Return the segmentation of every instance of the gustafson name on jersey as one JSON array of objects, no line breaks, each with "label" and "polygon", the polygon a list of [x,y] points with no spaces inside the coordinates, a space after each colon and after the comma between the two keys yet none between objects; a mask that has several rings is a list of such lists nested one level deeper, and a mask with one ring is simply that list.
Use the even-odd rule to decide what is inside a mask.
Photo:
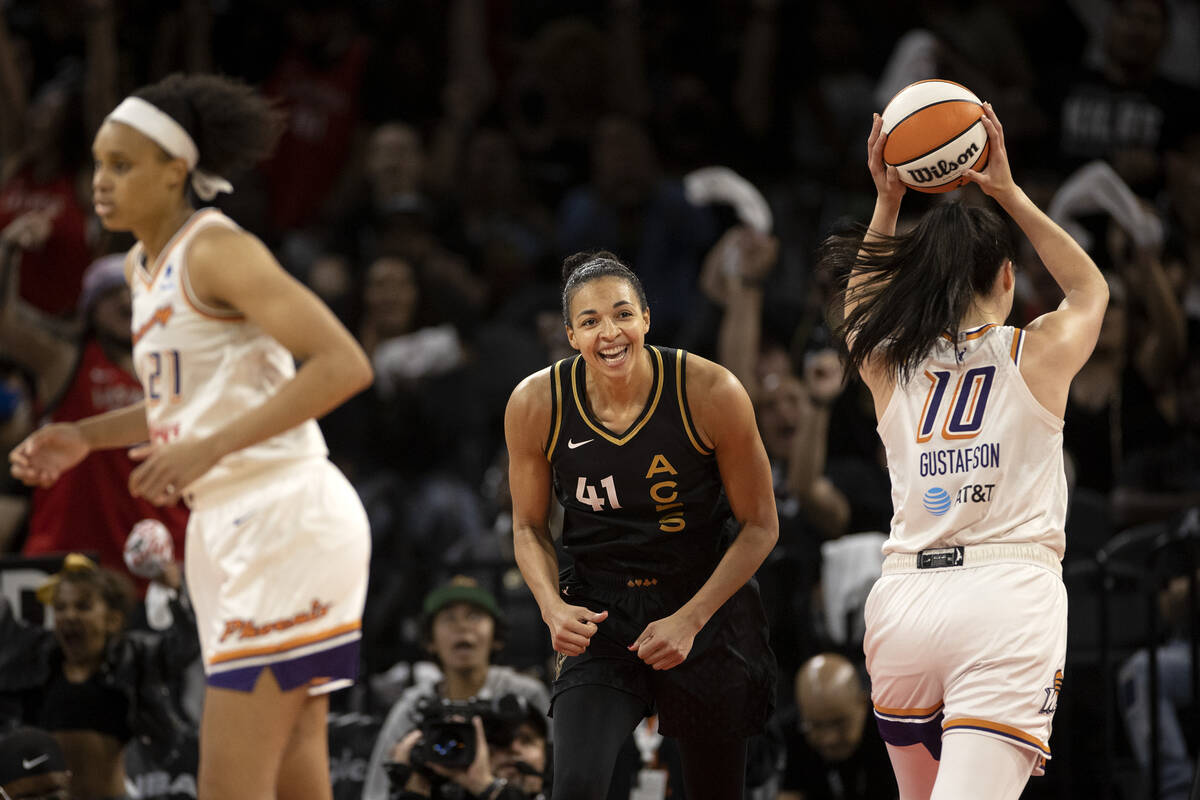
[{"label": "gustafson name on jersey", "polygon": [[978,469],[995,469],[1000,467],[1000,444],[996,442],[985,442],[962,448],[935,449],[921,452],[919,458],[919,474],[923,477],[968,473]]}]

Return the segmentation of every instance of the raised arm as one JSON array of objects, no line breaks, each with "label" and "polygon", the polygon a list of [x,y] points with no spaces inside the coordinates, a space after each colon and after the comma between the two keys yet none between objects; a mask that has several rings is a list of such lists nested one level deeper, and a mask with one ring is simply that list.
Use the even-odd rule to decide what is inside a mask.
[{"label": "raised arm", "polygon": [[20,263],[22,250],[9,236],[20,236],[11,229],[25,223],[19,218],[0,234],[0,351],[7,353],[36,376],[38,397],[43,405],[51,404],[62,394],[72,373],[77,354],[76,330],[53,322],[38,309],[24,302],[20,296]]},{"label": "raised arm", "polygon": [[1028,325],[1021,363],[1021,372],[1034,397],[1051,412],[1061,417],[1065,410],[1070,382],[1091,354],[1099,334],[1109,296],[1107,283],[1091,258],[1069,234],[1036,206],[1012,179],[1001,124],[990,104],[985,104],[983,123],[988,133],[990,150],[989,163],[983,172],[967,170],[965,175],[999,203],[1021,229],[1064,294],[1064,298],[1056,310],[1041,316]]},{"label": "raised arm", "polygon": [[704,268],[707,283],[712,284],[713,299],[724,303],[725,308],[718,332],[718,361],[735,375],[755,402],[760,394],[756,373],[760,352],[764,282],[776,263],[778,252],[778,240],[772,236],[760,233],[746,226],[737,226],[728,230],[706,256]]},{"label": "raised arm", "polygon": [[147,459],[130,476],[130,492],[158,503],[174,502],[175,496],[165,490],[169,484],[177,491],[199,477],[224,456],[287,431],[305,421],[322,416],[372,383],[370,362],[349,332],[310,290],[286,273],[259,239],[245,232],[221,228],[210,228],[198,234],[188,250],[189,275],[194,292],[203,301],[215,307],[234,309],[290,351],[300,365],[296,375],[263,404],[229,421],[225,426],[204,439],[186,439],[166,444],[154,443],[133,452],[134,457]]},{"label": "raised arm", "polygon": [[0,116],[0,161],[6,174],[10,169],[10,160],[20,149],[23,143],[26,113],[28,97],[22,83],[12,39],[9,33],[4,15],[0,13],[0,108],[6,109]]},{"label": "raised arm", "polygon": [[554,650],[565,655],[579,655],[586,649],[599,623],[607,617],[606,610],[599,613],[563,602],[559,593],[557,556],[549,528],[552,477],[550,462],[541,447],[551,430],[550,372],[549,367],[523,380],[512,393],[505,414],[505,434],[509,457],[509,483],[512,500],[514,551],[518,566],[538,605],[552,638]]}]

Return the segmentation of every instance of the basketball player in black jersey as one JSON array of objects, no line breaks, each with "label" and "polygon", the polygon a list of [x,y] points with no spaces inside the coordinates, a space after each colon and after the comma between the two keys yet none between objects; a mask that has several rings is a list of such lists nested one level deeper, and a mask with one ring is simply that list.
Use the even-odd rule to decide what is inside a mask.
[{"label": "basketball player in black jersey", "polygon": [[[553,693],[555,798],[605,798],[618,747],[645,715],[658,712],[661,732],[679,739],[687,796],[693,800],[742,798],[747,737],[761,730],[773,703],[776,664],[767,642],[767,625],[752,576],[777,541],[777,516],[768,461],[746,391],[728,369],[683,351],[645,345],[651,315],[640,280],[610,252],[572,255],[564,264],[563,311],[569,342],[580,353],[526,378],[514,390],[506,412],[516,559],[548,625],[558,657]],[[552,489],[564,509],[562,544],[573,562],[561,575],[547,519]]]}]

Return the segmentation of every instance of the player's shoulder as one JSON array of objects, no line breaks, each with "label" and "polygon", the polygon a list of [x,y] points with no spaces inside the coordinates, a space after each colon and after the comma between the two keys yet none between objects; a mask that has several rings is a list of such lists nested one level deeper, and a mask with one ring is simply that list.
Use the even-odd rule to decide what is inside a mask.
[{"label": "player's shoulder", "polygon": [[529,417],[535,417],[543,414],[548,416],[552,406],[551,389],[552,376],[556,365],[550,365],[529,375],[521,380],[512,391],[508,404],[508,414]]},{"label": "player's shoulder", "polygon": [[717,397],[731,393],[747,393],[739,380],[729,369],[718,363],[704,357],[688,352],[685,357],[681,349],[679,357],[685,358],[685,372],[686,388],[690,397],[697,398],[715,393]]},{"label": "player's shoulder", "polygon": [[206,259],[219,256],[226,257],[232,251],[259,249],[265,247],[257,236],[241,228],[219,212],[210,216],[195,232],[188,243],[188,259]]}]

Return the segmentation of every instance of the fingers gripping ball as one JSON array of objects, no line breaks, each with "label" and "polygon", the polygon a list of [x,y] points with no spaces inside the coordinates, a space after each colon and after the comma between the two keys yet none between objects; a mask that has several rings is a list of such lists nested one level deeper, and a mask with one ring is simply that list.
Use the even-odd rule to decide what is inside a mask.
[{"label": "fingers gripping ball", "polygon": [[126,541],[123,554],[125,563],[132,574],[147,579],[159,577],[166,565],[174,559],[172,536],[165,525],[160,521],[153,519],[144,519],[134,525]]},{"label": "fingers gripping ball", "polygon": [[896,167],[902,182],[917,191],[935,193],[950,191],[968,182],[961,176],[965,169],[983,170],[988,158],[988,138],[982,122],[983,111],[980,99],[964,86],[946,80],[924,80],[909,85],[896,94],[883,111],[882,131],[888,136],[882,157],[888,165]]}]

